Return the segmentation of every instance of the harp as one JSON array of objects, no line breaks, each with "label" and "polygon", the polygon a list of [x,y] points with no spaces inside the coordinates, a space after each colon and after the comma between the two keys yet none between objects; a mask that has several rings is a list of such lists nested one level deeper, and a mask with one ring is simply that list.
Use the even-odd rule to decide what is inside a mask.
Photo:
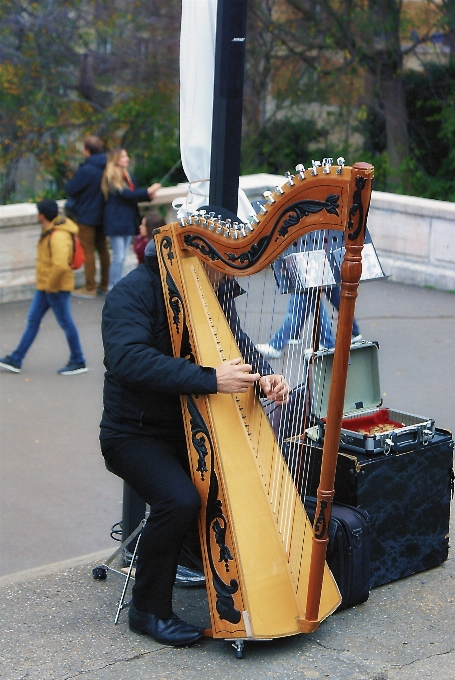
[{"label": "harp", "polygon": [[334,167],[328,162],[307,172],[302,166],[268,197],[268,201],[250,225],[232,224],[199,214],[161,228],[155,238],[175,357],[186,357],[202,365],[214,367],[241,354],[204,268],[204,263],[224,274],[245,277],[260,273],[296,239],[328,229],[344,233],[345,250],[341,270],[341,296],[322,465],[314,527],[309,522],[295,483],[255,389],[243,394],[190,395],[181,398],[192,476],[201,496],[200,532],[213,636],[236,640],[273,638],[311,632],[339,606],[341,596],[325,561],[329,524],[355,304],[361,271],[361,257],[374,168],[366,163]]}]

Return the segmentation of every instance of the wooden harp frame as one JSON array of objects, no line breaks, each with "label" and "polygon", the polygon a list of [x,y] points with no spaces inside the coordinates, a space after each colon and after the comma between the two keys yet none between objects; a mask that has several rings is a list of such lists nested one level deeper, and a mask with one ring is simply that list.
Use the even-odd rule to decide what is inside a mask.
[{"label": "wooden harp frame", "polygon": [[[155,238],[174,354],[213,368],[240,354],[202,263],[229,275],[246,276],[262,270],[294,241],[312,231],[332,229],[345,232],[345,254],[341,269],[341,296],[321,472],[314,525],[311,527],[280,450],[255,394],[190,395],[181,397],[192,478],[201,496],[200,532],[213,636],[236,639],[267,639],[317,630],[320,622],[340,605],[339,591],[325,563],[330,518],[356,297],[361,273],[361,258],[374,169],[370,164],[357,163],[350,167],[325,167],[288,176],[285,185],[273,192],[252,226],[232,225],[200,214],[160,228]],[[257,414],[258,432],[249,431],[253,412]]]}]

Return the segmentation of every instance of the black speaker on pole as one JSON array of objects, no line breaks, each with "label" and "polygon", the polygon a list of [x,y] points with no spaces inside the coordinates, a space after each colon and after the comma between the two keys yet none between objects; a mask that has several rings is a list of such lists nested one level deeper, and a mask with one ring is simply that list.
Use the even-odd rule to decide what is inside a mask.
[{"label": "black speaker on pole", "polygon": [[240,169],[241,138],[246,34],[247,0],[218,0],[217,11],[216,43],[212,135],[209,204],[225,208],[236,214],[238,207],[238,189]]}]

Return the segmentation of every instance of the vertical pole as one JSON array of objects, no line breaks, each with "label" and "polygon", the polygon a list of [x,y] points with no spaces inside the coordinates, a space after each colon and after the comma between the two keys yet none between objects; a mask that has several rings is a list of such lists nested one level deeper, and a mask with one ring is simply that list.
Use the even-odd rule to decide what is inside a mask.
[{"label": "vertical pole", "polygon": [[301,630],[311,629],[311,624],[318,620],[324,565],[326,554],[332,502],[334,494],[334,483],[342,419],[355,305],[362,267],[362,254],[374,167],[365,163],[355,163],[352,169],[349,197],[349,208],[348,219],[345,230],[345,255],[341,270],[342,277],[339,314],[327,415],[327,420],[319,485],[317,493],[317,503],[313,531],[313,543],[311,556],[305,619]]},{"label": "vertical pole", "polygon": [[238,206],[238,186],[239,180],[244,77],[247,0],[218,0],[217,13],[213,111],[209,204],[228,209],[237,215]]}]

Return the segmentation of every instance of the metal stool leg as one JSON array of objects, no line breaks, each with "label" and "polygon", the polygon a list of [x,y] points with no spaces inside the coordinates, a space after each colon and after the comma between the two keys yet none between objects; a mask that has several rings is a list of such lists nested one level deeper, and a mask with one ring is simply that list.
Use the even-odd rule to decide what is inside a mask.
[{"label": "metal stool leg", "polygon": [[115,626],[118,621],[120,613],[129,603],[128,602],[125,606],[124,602],[125,596],[131,576],[132,571],[138,547],[140,539],[142,534],[142,530],[146,522],[145,517],[140,524],[140,531],[134,550],[127,574],[125,580],[124,586],[121,595],[118,605],[114,623]]}]

